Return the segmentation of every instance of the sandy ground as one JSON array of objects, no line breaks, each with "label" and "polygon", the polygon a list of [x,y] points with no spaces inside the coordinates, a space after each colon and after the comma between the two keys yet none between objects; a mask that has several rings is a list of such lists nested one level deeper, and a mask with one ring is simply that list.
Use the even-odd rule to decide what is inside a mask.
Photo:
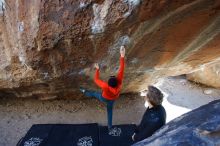
[{"label": "sandy ground", "polygon": [[[101,125],[106,125],[106,113],[104,104],[101,103],[95,99],[73,100],[64,100],[42,101],[37,100],[33,99],[12,99],[0,98],[0,146],[15,146],[19,139],[24,136],[28,129],[34,124],[57,123],[65,123],[69,124],[82,123],[93,123],[97,122]],[[167,112],[167,122],[189,111],[209,102],[220,98],[220,90],[214,89],[208,87],[202,86],[189,82],[182,77],[175,77],[177,78],[169,77],[171,78],[162,79],[155,85],[159,88],[164,92],[165,96],[163,104]],[[115,105],[113,124],[139,123],[140,120],[145,110],[144,102],[143,97],[136,95],[122,95]]]},{"label": "sandy ground", "polygon": [[162,90],[165,96],[163,104],[164,108],[165,107],[167,114],[167,122],[181,115],[199,107],[210,102],[214,100],[220,99],[220,90],[218,89],[211,88],[206,86],[202,86],[201,84],[195,84],[197,83],[187,81],[184,76],[181,76],[177,77],[170,77],[165,79],[161,79],[155,86],[156,86]]}]

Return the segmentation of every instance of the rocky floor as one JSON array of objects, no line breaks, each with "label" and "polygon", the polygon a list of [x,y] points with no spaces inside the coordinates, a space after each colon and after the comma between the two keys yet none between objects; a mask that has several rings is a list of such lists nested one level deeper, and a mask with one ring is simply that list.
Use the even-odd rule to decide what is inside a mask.
[{"label": "rocky floor", "polygon": [[[27,131],[33,124],[54,123],[68,123],[66,124],[75,123],[90,123],[97,122],[102,125],[106,125],[106,115],[105,108],[104,104],[100,103],[96,99],[92,99],[86,98],[82,100],[63,100],[41,101],[33,99],[12,99],[0,98],[0,146],[15,146],[19,139],[24,136]],[[177,77],[175,78],[172,77],[160,80],[156,85],[158,87],[164,92],[165,96],[163,104],[167,112],[167,122],[189,111],[209,102],[220,98],[220,90],[202,86],[189,82],[182,77]],[[113,123],[116,124],[135,123],[139,123],[140,119],[142,115],[145,110],[143,99],[140,95],[124,95],[116,102],[115,106]]]}]

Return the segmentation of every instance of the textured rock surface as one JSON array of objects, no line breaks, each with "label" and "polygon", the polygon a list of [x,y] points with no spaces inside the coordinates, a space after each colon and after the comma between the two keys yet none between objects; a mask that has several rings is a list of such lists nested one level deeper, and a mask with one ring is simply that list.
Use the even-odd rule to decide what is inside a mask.
[{"label": "textured rock surface", "polygon": [[187,79],[190,80],[200,83],[210,86],[217,88],[220,88],[220,63],[218,60],[218,62],[206,65],[201,69],[192,73],[187,75]]},{"label": "textured rock surface", "polygon": [[153,146],[158,145],[156,146],[177,145],[182,145],[186,146],[197,145],[210,145],[208,146],[220,145],[220,100],[217,100],[210,103],[190,112],[168,123],[152,136],[138,143],[134,144],[134,146]]},{"label": "textured rock surface", "polygon": [[183,0],[179,1],[161,0],[51,0],[38,1],[34,0],[6,0],[5,5],[5,10],[1,19],[0,28],[1,34],[0,49],[0,66],[1,70],[0,75],[0,93],[5,96],[30,97],[34,96],[38,98],[46,99],[62,97],[69,97],[78,92],[78,86],[84,86],[90,88],[96,88],[92,82],[93,72],[91,67],[92,63],[96,62],[100,63],[102,72],[102,78],[106,79],[116,71],[118,67],[119,49],[120,45],[126,45],[127,60],[123,92],[135,92],[146,88],[146,85],[155,81],[160,77],[183,74],[187,74],[198,68],[203,64],[211,62],[219,58],[220,54],[220,0]]}]

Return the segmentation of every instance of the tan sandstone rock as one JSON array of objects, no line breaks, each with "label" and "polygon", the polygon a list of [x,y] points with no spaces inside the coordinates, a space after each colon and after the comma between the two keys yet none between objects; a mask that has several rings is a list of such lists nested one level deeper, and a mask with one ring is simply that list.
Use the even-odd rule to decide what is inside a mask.
[{"label": "tan sandstone rock", "polygon": [[197,71],[187,75],[187,79],[193,81],[204,84],[210,86],[217,88],[220,88],[220,62],[215,63],[209,64],[205,66],[201,69]]},{"label": "tan sandstone rock", "polygon": [[119,48],[122,44],[126,46],[126,66],[123,92],[136,92],[145,89],[147,85],[154,82],[160,77],[171,76],[190,73],[196,69],[202,64],[208,63],[220,57],[220,17],[219,13],[220,4],[220,0],[181,0],[177,1],[161,0],[55,0],[6,0],[4,4],[5,9],[0,20],[0,70],[0,96],[33,97],[45,99],[49,98],[76,97],[80,85],[92,89],[97,89],[92,79],[94,72],[91,66],[94,62],[98,62],[101,67],[101,76],[105,81],[111,75],[117,71],[119,62]]}]

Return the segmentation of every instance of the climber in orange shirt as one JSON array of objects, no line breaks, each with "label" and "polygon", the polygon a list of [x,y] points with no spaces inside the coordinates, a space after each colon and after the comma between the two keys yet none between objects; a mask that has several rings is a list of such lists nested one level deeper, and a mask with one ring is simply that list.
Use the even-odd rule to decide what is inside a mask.
[{"label": "climber in orange shirt", "polygon": [[113,106],[115,101],[119,96],[122,85],[122,82],[124,73],[124,69],[125,63],[124,64],[125,51],[125,47],[123,46],[121,46],[120,51],[120,66],[117,77],[115,76],[110,76],[108,83],[103,81],[99,78],[99,66],[96,62],[95,65],[96,71],[94,79],[94,82],[102,89],[102,93],[93,91],[85,90],[87,89],[80,88],[80,91],[84,94],[89,97],[94,97],[103,102],[107,104],[107,110],[108,126],[109,130],[112,126],[112,116]]}]

